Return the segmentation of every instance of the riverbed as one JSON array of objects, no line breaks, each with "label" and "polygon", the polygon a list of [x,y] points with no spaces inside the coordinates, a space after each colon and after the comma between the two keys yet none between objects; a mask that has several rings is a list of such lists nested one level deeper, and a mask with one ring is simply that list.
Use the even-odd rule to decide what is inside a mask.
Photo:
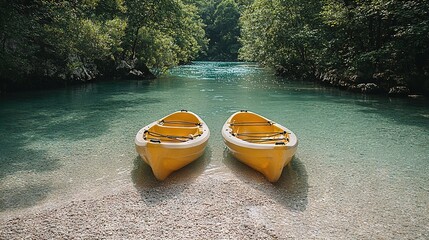
[{"label": "riverbed", "polygon": [[[349,93],[307,82],[296,82],[275,76],[272,72],[250,63],[195,62],[191,65],[178,67],[159,79],[144,81],[101,82],[66,89],[21,93],[2,99],[0,105],[0,238],[50,238],[54,237],[75,238],[219,238],[223,239],[264,238],[327,238],[429,238],[429,105],[428,101],[419,99],[390,99],[385,97]],[[299,140],[298,150],[291,166],[285,169],[278,183],[271,184],[259,173],[236,161],[225,148],[220,131],[222,125],[231,114],[242,109],[251,110],[283,125],[294,131]],[[165,182],[158,182],[153,176],[150,167],[143,163],[134,148],[134,136],[141,127],[181,108],[193,111],[205,120],[212,133],[205,154],[192,164],[174,173]]]}]

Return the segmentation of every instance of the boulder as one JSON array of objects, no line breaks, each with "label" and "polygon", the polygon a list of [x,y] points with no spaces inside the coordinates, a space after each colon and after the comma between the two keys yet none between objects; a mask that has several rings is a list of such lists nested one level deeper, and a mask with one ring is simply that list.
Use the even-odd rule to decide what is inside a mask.
[{"label": "boulder", "polygon": [[122,78],[120,79],[139,80],[152,79],[155,77],[154,76],[146,66],[141,66],[141,63],[140,65],[135,67],[134,63],[131,64],[123,60],[118,63],[117,62],[116,73],[117,77]]},{"label": "boulder", "polygon": [[400,97],[405,97],[409,95],[410,93],[410,91],[408,87],[404,86],[395,86],[390,88],[388,94],[389,96]]},{"label": "boulder", "polygon": [[415,99],[425,99],[425,96],[424,95],[412,94],[407,96],[410,98]]},{"label": "boulder", "polygon": [[77,67],[72,71],[71,75],[71,79],[75,80],[76,81],[81,81],[83,82],[90,81],[96,78],[99,73],[95,65],[89,65],[87,66],[83,65],[78,67]]},{"label": "boulder", "polygon": [[361,83],[356,86],[357,89],[361,89],[359,90],[363,93],[376,93],[380,91],[380,87],[377,84],[373,83]]},{"label": "boulder", "polygon": [[356,87],[358,86],[354,84],[350,84],[347,89],[350,91],[355,92],[360,92],[361,91],[360,88]]},{"label": "boulder", "polygon": [[339,84],[340,78],[336,71],[334,70],[330,70],[330,71],[320,74],[320,78],[322,82],[323,83],[334,86],[338,86]]}]

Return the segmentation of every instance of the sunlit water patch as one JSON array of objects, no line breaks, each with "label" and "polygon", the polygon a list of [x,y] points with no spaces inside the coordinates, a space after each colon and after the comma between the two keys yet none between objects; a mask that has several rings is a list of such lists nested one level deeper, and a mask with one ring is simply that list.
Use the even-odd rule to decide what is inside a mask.
[{"label": "sunlit water patch", "polygon": [[[299,139],[299,147],[293,166],[285,172],[277,185],[302,203],[296,210],[303,211],[309,203],[308,193],[322,204],[335,202],[343,207],[365,207],[368,201],[387,201],[386,210],[392,210],[402,202],[405,210],[420,207],[423,213],[428,213],[429,190],[427,186],[429,179],[429,105],[426,100],[389,99],[383,97],[358,95],[322,87],[311,83],[295,82],[277,77],[271,72],[250,63],[197,62],[190,65],[175,68],[167,75],[155,80],[96,83],[68,89],[18,94],[0,101],[0,212],[9,213],[41,205],[102,194],[124,186],[149,187],[157,184],[148,166],[141,161],[134,149],[134,136],[141,127],[176,110],[187,109],[196,113],[205,120],[212,133],[206,153],[203,157],[189,166],[173,174],[167,181],[191,181],[208,175],[223,178],[235,178],[247,183],[265,181],[262,175],[236,162],[225,149],[220,132],[223,122],[235,111],[246,109],[259,113],[286,126],[295,132]],[[348,198],[348,202],[342,202],[341,197]]]}]

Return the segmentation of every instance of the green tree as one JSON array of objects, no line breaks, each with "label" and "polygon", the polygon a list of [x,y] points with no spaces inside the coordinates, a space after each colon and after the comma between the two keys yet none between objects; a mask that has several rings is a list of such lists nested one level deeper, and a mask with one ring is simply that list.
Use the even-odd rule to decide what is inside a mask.
[{"label": "green tree", "polygon": [[2,2],[1,9],[5,11],[5,18],[1,19],[1,25],[4,30],[1,37],[3,44],[1,52],[2,65],[1,76],[4,89],[9,85],[27,85],[31,87],[54,81],[62,84],[75,80],[84,81],[92,79],[99,74],[96,61],[104,62],[112,58],[115,51],[119,51],[124,28],[126,23],[118,18],[109,19],[104,21],[93,17],[91,13],[97,5],[97,1],[70,2],[66,1],[47,1],[39,0],[28,2],[24,1]]},{"label": "green tree", "polygon": [[274,68],[281,73],[288,74],[310,77],[314,76],[321,56],[324,43],[323,34],[320,28],[320,23],[319,14],[321,6],[320,1],[313,0],[309,1],[256,0],[244,13],[241,19],[242,25],[242,30],[241,41],[243,46],[240,50],[240,58],[249,61],[257,61],[263,64]]},{"label": "green tree", "polygon": [[196,56],[207,43],[204,34],[203,25],[195,7],[190,4],[185,4],[179,0],[102,0],[87,0],[61,1],[39,0],[31,1],[0,1],[0,70],[1,90],[18,86],[36,87],[46,84],[55,84],[63,85],[70,82],[87,81],[103,76],[108,77],[125,75],[123,69],[127,72],[143,72],[142,76],[149,76],[151,72],[160,73],[177,64],[188,62]]},{"label": "green tree", "polygon": [[180,1],[169,0],[157,1],[144,1],[134,0],[132,1],[127,1],[129,12],[127,33],[125,39],[124,48],[126,49],[124,58],[133,61],[137,61],[137,64],[151,70],[155,73],[161,73],[170,67],[181,63],[188,62],[195,57],[207,42],[204,37],[203,25],[197,13],[197,9],[193,6],[184,4]]},{"label": "green tree", "polygon": [[214,60],[229,60],[233,61],[237,59],[238,55],[238,50],[240,46],[238,39],[240,32],[239,23],[238,25],[240,14],[238,6],[234,0],[223,0],[218,4],[214,13],[214,17],[213,28],[216,33],[212,35],[211,44],[211,49],[212,53],[216,53],[216,56]]},{"label": "green tree", "polygon": [[199,10],[199,14],[203,20],[206,36],[209,41],[207,48],[200,54],[199,59],[208,60],[222,60],[234,61],[238,60],[238,51],[242,44],[238,41],[241,27],[239,23],[239,19],[242,13],[254,0],[218,0],[200,1],[198,0],[194,2]]},{"label": "green tree", "polygon": [[307,1],[287,0],[256,0],[244,13],[241,18],[242,28],[240,58],[245,60],[256,61],[275,68],[278,72],[289,76],[307,79],[316,77],[323,80],[326,73],[333,74],[335,80],[329,82],[339,85],[353,87],[360,83],[375,83],[383,89],[388,90],[391,86],[405,85],[417,91],[424,91],[429,92],[429,58],[429,3],[425,1],[369,0],[318,0]]},{"label": "green tree", "polygon": [[422,87],[429,89],[428,75],[429,61],[429,26],[429,3],[422,1],[398,1],[390,0],[368,1],[354,1],[340,2],[327,0],[322,11],[323,20],[326,25],[325,31],[332,37],[327,54],[328,69],[337,69],[348,79],[358,82],[375,82],[386,88],[397,85],[408,85],[412,88],[417,89]]},{"label": "green tree", "polygon": [[0,76],[1,86],[0,90],[10,88],[11,85],[21,81],[21,79],[29,73],[35,71],[34,63],[37,63],[36,54],[39,50],[36,43],[37,39],[31,37],[31,35],[41,35],[41,26],[34,17],[32,17],[33,14],[39,12],[39,6],[35,3],[27,3],[23,1],[0,1],[0,40],[1,44],[0,49]]}]

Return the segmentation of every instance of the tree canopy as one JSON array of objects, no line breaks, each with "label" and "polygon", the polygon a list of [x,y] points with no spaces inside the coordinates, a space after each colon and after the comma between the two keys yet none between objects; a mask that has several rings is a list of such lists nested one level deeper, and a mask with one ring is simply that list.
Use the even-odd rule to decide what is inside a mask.
[{"label": "tree canopy", "polygon": [[241,42],[243,46],[240,50],[240,58],[249,61],[257,61],[277,69],[279,73],[298,78],[327,80],[332,84],[352,88],[362,83],[371,83],[383,89],[388,89],[394,86],[407,86],[418,92],[429,92],[429,2],[425,1],[371,0],[349,0],[345,1],[331,0],[313,0],[307,1],[285,0],[255,0],[251,7],[246,10],[241,18],[242,26]]},{"label": "tree canopy", "polygon": [[241,47],[239,40],[241,30],[240,17],[246,7],[250,5],[254,0],[210,0],[208,1],[196,0],[195,3],[199,10],[199,13],[205,25],[205,34],[209,42],[207,47],[197,59],[219,61],[238,61],[238,52]]},{"label": "tree canopy", "polygon": [[44,82],[64,84],[64,82],[85,81],[98,77],[112,77],[123,71],[138,77],[146,77],[154,73],[160,73],[172,66],[193,60],[207,43],[204,35],[203,24],[196,7],[178,0],[64,0],[60,1],[38,0],[33,1],[23,0],[16,1],[0,1],[0,68],[1,88],[5,89],[20,85],[31,87],[43,86]]},{"label": "tree canopy", "polygon": [[203,60],[232,61],[241,60],[257,62],[276,69],[278,73],[294,78],[318,80],[343,87],[353,89],[359,86],[378,90],[404,86],[416,92],[429,92],[429,2],[413,0],[310,0],[306,1],[288,0],[69,0],[0,1],[0,90],[21,86],[31,87],[78,82],[104,77],[145,78],[162,73],[173,66],[186,63],[196,59]]}]

